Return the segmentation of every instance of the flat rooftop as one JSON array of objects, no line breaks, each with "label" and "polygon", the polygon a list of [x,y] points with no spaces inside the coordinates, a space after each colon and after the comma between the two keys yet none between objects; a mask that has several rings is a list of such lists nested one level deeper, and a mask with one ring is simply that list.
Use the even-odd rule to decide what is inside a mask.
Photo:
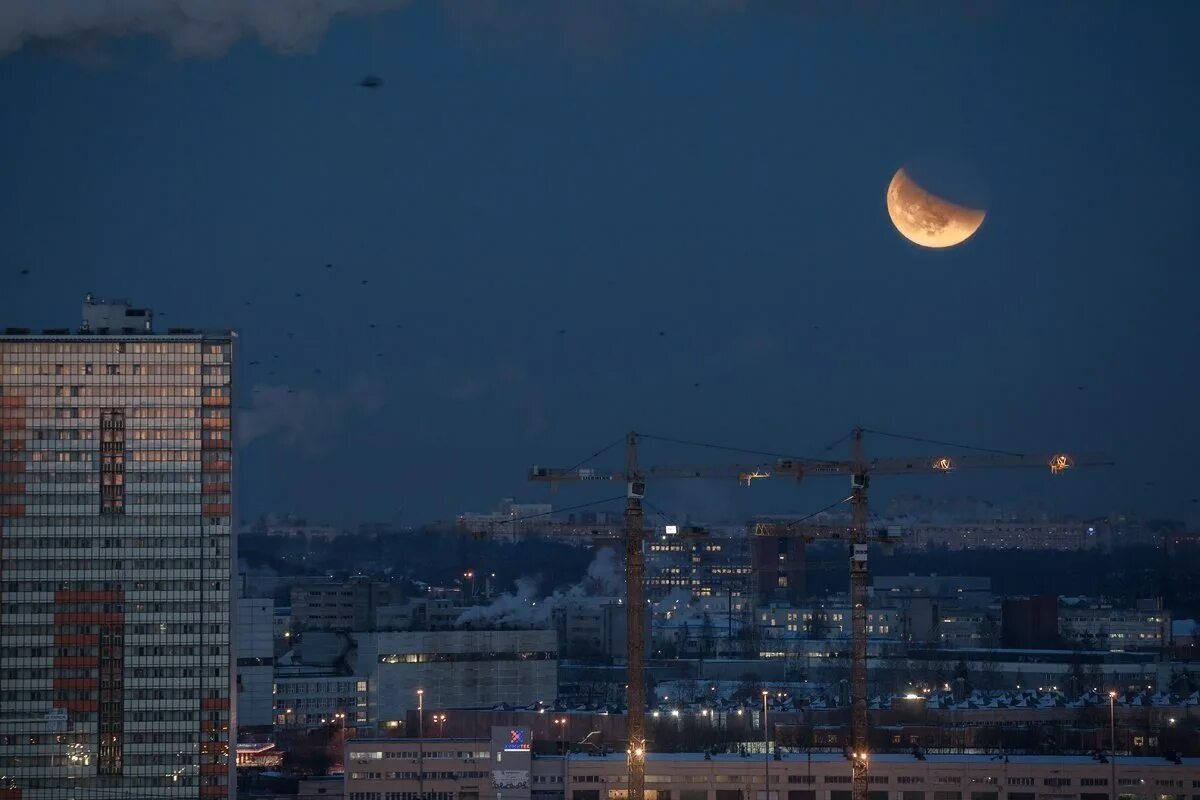
[{"label": "flat rooftop", "polygon": [[[870,761],[893,764],[960,765],[965,764],[984,765],[1005,763],[1005,756],[974,754],[941,754],[925,753],[923,761],[909,753],[871,753]],[[1008,754],[1007,764],[1052,765],[1082,765],[1099,763],[1096,759],[1085,755],[1032,755]],[[422,742],[443,744],[487,742],[487,738],[459,739],[365,737],[347,740],[347,748],[358,749],[365,745],[388,744],[417,745]],[[781,760],[786,762],[811,761],[815,763],[849,762],[842,753],[781,751]],[[704,753],[652,753],[647,754],[648,762],[701,762],[706,760]],[[1115,763],[1126,766],[1166,766],[1175,764],[1165,758],[1145,756],[1118,756]],[[601,761],[623,763],[627,760],[624,752],[612,752],[605,755],[573,754],[572,761]],[[729,763],[762,761],[761,752],[745,756],[723,753],[710,756],[711,761]],[[1186,757],[1182,759],[1182,766],[1200,767],[1200,757]],[[561,756],[534,755],[537,760],[561,759]]]}]

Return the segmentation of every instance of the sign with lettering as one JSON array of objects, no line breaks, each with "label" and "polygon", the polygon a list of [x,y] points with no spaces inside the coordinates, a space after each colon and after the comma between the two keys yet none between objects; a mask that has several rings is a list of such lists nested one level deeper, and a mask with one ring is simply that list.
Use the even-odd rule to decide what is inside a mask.
[{"label": "sign with lettering", "polygon": [[529,731],[524,728],[510,728],[508,740],[504,746],[504,750],[509,751],[530,751],[530,738]]}]

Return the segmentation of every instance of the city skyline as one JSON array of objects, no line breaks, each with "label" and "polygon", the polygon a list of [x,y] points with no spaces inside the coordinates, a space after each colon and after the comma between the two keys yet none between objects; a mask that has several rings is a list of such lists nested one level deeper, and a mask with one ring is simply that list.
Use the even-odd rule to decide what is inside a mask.
[{"label": "city skyline", "polygon": [[1198,3],[826,0],[11,0],[0,5],[0,800],[1147,800],[1200,789],[1200,470],[1195,461],[1200,225]]}]

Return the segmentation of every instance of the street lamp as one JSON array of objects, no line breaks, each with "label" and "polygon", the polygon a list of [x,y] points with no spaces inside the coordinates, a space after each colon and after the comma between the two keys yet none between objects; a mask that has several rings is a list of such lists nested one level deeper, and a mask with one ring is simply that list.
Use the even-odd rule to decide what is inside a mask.
[{"label": "street lamp", "polygon": [[424,785],[424,753],[423,730],[423,698],[424,692],[423,688],[417,688],[419,724],[418,727],[419,734],[418,757],[418,785],[419,797],[425,798]]},{"label": "street lamp", "polygon": [[554,719],[554,725],[558,727],[559,741],[560,748],[565,754],[566,746],[566,739],[565,726],[568,720],[564,717]]},{"label": "street lamp", "polygon": [[768,703],[769,691],[765,689],[762,690],[763,712],[763,731],[764,753],[764,777],[765,781],[764,790],[764,800],[770,800],[770,778],[769,771],[770,759],[768,735]]},{"label": "street lamp", "polygon": [[1110,798],[1116,799],[1115,756],[1115,700],[1117,696],[1117,691],[1109,691],[1110,709],[1110,754],[1109,758],[1110,764]]},{"label": "street lamp", "polygon": [[433,715],[432,720],[439,725],[439,738],[444,738],[444,727],[447,717],[444,713]]},{"label": "street lamp", "polygon": [[564,797],[568,797],[570,792],[569,785],[569,748],[567,744],[567,734],[566,734],[568,718],[563,717],[554,719],[555,725],[559,726],[559,735],[562,743],[563,755],[563,771]]}]

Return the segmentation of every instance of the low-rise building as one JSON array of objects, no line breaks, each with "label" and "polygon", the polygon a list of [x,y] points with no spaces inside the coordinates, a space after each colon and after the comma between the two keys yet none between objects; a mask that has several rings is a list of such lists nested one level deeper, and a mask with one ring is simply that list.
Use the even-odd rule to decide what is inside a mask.
[{"label": "low-rise building", "polygon": [[1023,549],[1028,550],[1075,550],[1101,548],[1108,544],[1105,528],[1089,522],[1065,520],[1055,521],[994,521],[951,523],[919,523],[905,526],[905,533],[898,546],[909,549],[945,548],[951,550]]},{"label": "low-rise building", "polygon": [[405,596],[401,585],[356,578],[342,582],[323,580],[295,584],[291,590],[291,619],[292,633],[310,630],[343,631],[374,629],[377,625],[377,609],[401,602]]},{"label": "low-rise building", "polygon": [[473,532],[486,532],[494,541],[515,541],[519,535],[541,531],[549,527],[552,522],[551,515],[553,508],[550,503],[518,503],[512,498],[502,498],[490,512],[466,512],[459,514],[456,521],[459,528]]},{"label": "low-rise building", "polygon": [[[627,768],[625,752],[574,753],[567,756],[532,756],[533,743],[527,727],[493,727],[489,739],[347,739],[345,786],[347,800],[385,800],[389,798],[430,798],[444,800],[618,800],[627,791]],[[1175,762],[1162,758],[1124,757],[1111,764],[1088,756],[1008,756],[944,754],[876,753],[871,756],[870,779],[874,800],[913,800],[917,798],[992,800],[1029,800],[1065,797],[1099,800],[1116,793],[1132,796],[1183,796],[1200,778],[1200,759],[1188,758]],[[849,800],[852,763],[839,752],[782,753],[780,760],[682,752],[648,754],[646,761],[646,798],[652,800],[747,800],[786,797],[790,800]]]},{"label": "low-rise building", "polygon": [[342,724],[351,728],[365,726],[368,720],[368,681],[358,676],[332,673],[314,668],[292,668],[275,675],[273,709],[275,726],[279,728],[312,728],[332,724]]},{"label": "low-rise building", "polygon": [[1168,645],[1171,628],[1171,613],[1163,609],[1160,601],[1153,599],[1139,600],[1133,608],[1115,606],[1105,602],[1088,598],[1062,597],[1059,601],[1058,632],[1063,641],[1077,643],[1089,648],[1116,650],[1154,648]]},{"label": "low-rise building", "polygon": [[460,616],[472,606],[463,604],[460,593],[436,594],[431,592],[428,596],[411,598],[391,605],[379,606],[375,611],[375,630],[384,631],[409,630],[445,630],[455,627]]},{"label": "low-rise building", "polygon": [[[579,659],[624,660],[627,656],[627,610],[623,602],[616,598],[580,598],[579,600],[565,602],[556,609],[553,616],[557,628],[560,653],[563,658]],[[645,631],[645,647],[649,650],[651,639],[651,626],[647,624]]]},{"label": "low-rise building", "polygon": [[[852,609],[848,596],[836,595],[823,600],[798,606],[779,604],[771,604],[756,610],[756,622],[762,639],[815,638],[839,638],[851,636]],[[889,604],[880,604],[878,598],[868,603],[867,624],[867,635],[874,638],[899,640],[901,631],[899,624],[899,609]]]},{"label": "low-rise building", "polygon": [[355,672],[370,680],[369,723],[377,728],[403,720],[407,710],[417,708],[420,690],[425,709],[490,706],[499,703],[525,705],[540,701],[552,701],[557,694],[558,646],[555,630],[452,630],[366,632],[353,634],[357,647],[354,657]]}]

